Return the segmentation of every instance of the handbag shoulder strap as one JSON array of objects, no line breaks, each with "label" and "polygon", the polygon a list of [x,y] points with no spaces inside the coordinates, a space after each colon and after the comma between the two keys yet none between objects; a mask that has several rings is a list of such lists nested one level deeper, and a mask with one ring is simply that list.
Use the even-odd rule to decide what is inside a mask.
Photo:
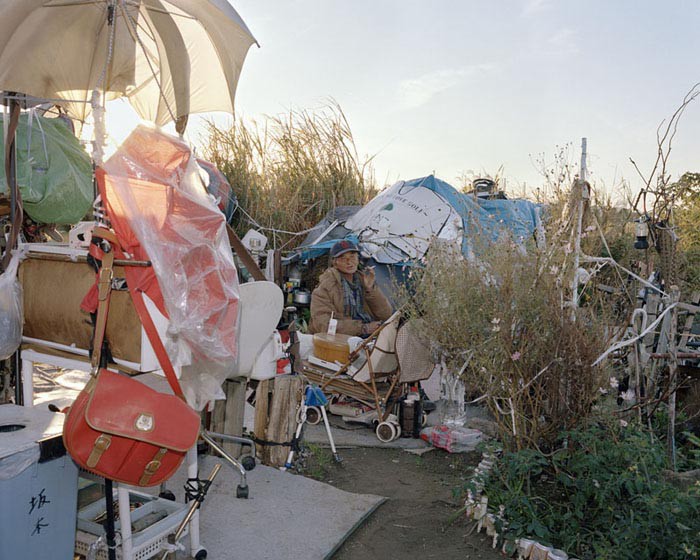
[{"label": "handbag shoulder strap", "polygon": [[172,364],[151,316],[146,307],[143,298],[142,292],[138,290],[130,290],[132,295],[132,300],[160,365],[164,372],[167,380],[174,394],[185,400],[183,392]]},{"label": "handbag shoulder strap", "polygon": [[[93,236],[110,242],[101,247],[103,253],[102,264],[98,278],[98,303],[93,352],[91,363],[94,373],[99,368],[102,345],[105,333],[111,292],[113,273],[114,249],[119,246],[118,238],[111,231],[100,227],[93,230]],[[164,372],[168,382],[175,395],[185,400],[184,394],[172,364],[144,302],[141,291],[130,289],[132,300],[153,348],[159,363]]]},{"label": "handbag shoulder strap", "polygon": [[[111,294],[111,286],[113,277],[114,243],[108,243],[99,248],[103,251],[101,265],[98,276],[98,303],[93,342],[93,349],[91,361],[92,371],[95,375],[100,366],[102,347],[106,330],[107,316]],[[116,242],[116,239],[111,232],[103,228],[97,228],[92,232],[94,237]]]}]

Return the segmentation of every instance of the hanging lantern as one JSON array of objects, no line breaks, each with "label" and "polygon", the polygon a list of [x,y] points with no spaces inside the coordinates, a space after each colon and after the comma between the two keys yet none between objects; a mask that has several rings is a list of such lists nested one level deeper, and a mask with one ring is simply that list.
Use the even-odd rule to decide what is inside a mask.
[{"label": "hanging lantern", "polygon": [[635,220],[635,232],[636,240],[634,244],[634,249],[644,250],[649,248],[649,243],[648,241],[649,229],[648,225],[649,217],[645,215]]}]

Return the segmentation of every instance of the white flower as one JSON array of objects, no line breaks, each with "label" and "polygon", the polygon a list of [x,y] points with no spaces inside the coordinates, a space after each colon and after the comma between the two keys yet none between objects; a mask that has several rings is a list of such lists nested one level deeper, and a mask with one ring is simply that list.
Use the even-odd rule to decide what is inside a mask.
[{"label": "white flower", "polygon": [[555,275],[559,273],[559,267],[555,265],[552,265],[549,270],[552,275]]},{"label": "white flower", "polygon": [[619,385],[619,381],[615,378],[617,377],[611,377],[610,380],[610,387],[613,389],[618,389]]},{"label": "white flower", "polygon": [[604,395],[608,393],[607,389],[600,387],[598,390],[600,394]]},{"label": "white flower", "polygon": [[629,389],[620,395],[623,401],[629,402],[633,402],[635,399],[635,391],[631,389]]},{"label": "white flower", "polygon": [[620,426],[623,427],[623,428],[628,426],[628,422],[623,419],[620,419]]}]

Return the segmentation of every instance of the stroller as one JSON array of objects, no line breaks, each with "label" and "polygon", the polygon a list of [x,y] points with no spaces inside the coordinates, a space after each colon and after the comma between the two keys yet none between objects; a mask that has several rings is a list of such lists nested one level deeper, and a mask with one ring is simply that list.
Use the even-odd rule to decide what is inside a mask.
[{"label": "stroller", "polygon": [[[351,352],[348,361],[340,365],[337,371],[325,367],[312,357],[302,360],[302,372],[309,382],[318,385],[325,392],[332,394],[335,398],[330,410],[341,414],[345,420],[374,424],[377,438],[384,442],[391,441],[401,436],[401,427],[395,410],[402,397],[407,394],[411,385],[416,386],[420,381],[428,379],[439,367],[432,358],[430,348],[418,334],[416,321],[405,321],[401,311],[397,311]],[[361,406],[348,406],[346,398],[356,400]]]}]

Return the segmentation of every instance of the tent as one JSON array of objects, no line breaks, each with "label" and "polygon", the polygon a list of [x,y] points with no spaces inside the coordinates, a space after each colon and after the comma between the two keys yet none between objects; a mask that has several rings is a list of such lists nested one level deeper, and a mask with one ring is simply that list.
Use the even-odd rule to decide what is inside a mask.
[{"label": "tent", "polygon": [[424,257],[431,243],[437,240],[454,245],[466,258],[472,258],[478,253],[479,245],[476,240],[494,241],[506,237],[523,246],[530,240],[540,241],[541,231],[540,205],[524,200],[496,199],[461,193],[447,183],[431,175],[422,178],[398,182],[381,192],[364,207],[341,207],[332,212],[313,229],[291,257],[288,262],[306,261],[325,255],[339,238],[353,238],[361,243],[364,256],[381,266],[377,267],[378,280],[385,288],[388,277],[404,274],[406,266],[410,266]]}]

